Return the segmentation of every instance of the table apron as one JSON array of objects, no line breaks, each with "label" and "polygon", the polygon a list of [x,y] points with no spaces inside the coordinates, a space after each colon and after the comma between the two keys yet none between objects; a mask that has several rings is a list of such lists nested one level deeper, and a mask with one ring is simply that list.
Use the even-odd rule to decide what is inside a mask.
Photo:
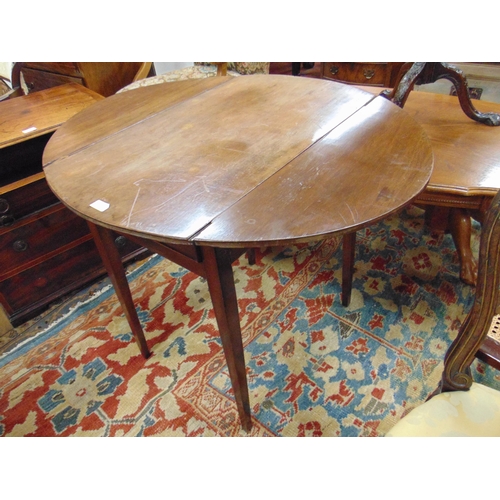
[{"label": "table apron", "polygon": [[[154,240],[143,238],[128,234],[118,232],[130,240],[175,263],[202,277],[206,278],[206,273],[205,264],[203,260],[203,253],[200,247],[195,245],[175,244],[170,243],[166,244]],[[249,249],[243,248],[225,248],[219,250],[227,253],[227,256],[230,262],[233,262]]]},{"label": "table apron", "polygon": [[414,202],[415,204],[426,205],[434,205],[438,204],[441,206],[446,206],[452,208],[457,208],[473,210],[486,211],[493,197],[493,196],[484,195],[480,196],[475,195],[473,196],[460,196],[451,194],[439,193],[434,193],[426,191],[415,198]]}]

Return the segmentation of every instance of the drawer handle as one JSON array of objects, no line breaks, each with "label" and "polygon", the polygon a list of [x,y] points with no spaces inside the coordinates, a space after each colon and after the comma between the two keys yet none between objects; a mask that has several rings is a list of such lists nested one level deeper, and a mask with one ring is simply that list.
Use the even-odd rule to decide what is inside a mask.
[{"label": "drawer handle", "polygon": [[0,227],[3,226],[9,226],[13,224],[15,220],[13,216],[11,215],[0,216]]},{"label": "drawer handle", "polygon": [[26,251],[29,247],[28,243],[24,240],[18,240],[13,243],[13,247],[14,251],[18,252],[22,252]]},{"label": "drawer handle", "polygon": [[363,71],[363,74],[368,81],[370,79],[375,75],[375,71],[373,70],[369,70],[367,69]]},{"label": "drawer handle", "polygon": [[339,70],[339,66],[332,65],[331,67],[330,65],[330,72],[332,75],[336,75],[337,74]]},{"label": "drawer handle", "polygon": [[7,213],[10,208],[8,201],[2,198],[0,198],[0,213]]}]

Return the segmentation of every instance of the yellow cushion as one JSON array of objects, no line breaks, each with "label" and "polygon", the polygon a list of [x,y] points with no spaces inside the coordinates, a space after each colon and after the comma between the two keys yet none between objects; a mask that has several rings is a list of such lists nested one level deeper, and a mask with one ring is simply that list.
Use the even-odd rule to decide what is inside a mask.
[{"label": "yellow cushion", "polygon": [[389,437],[415,437],[464,436],[485,437],[500,436],[500,392],[489,387],[474,382],[469,391],[461,391],[441,393],[413,410],[395,425],[385,436]]}]

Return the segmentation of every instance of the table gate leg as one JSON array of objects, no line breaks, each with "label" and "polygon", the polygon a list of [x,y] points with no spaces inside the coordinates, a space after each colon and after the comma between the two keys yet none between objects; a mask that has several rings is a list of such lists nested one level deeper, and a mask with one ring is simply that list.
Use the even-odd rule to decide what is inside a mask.
[{"label": "table gate leg", "polygon": [[245,431],[250,431],[252,425],[245,365],[243,344],[241,334],[238,306],[233,274],[231,253],[227,250],[208,247],[202,247],[204,264],[207,281],[228,368],[238,410],[242,426]]},{"label": "table gate leg", "polygon": [[89,227],[99,252],[125,314],[135,339],[144,358],[148,358],[150,354],[144,334],[133,301],[123,265],[111,231],[95,224],[88,222]]}]

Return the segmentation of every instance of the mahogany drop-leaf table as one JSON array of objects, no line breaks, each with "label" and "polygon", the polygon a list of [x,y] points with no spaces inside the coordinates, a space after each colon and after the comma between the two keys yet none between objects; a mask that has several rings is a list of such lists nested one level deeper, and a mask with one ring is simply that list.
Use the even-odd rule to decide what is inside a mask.
[{"label": "mahogany drop-leaf table", "polygon": [[255,75],[238,77],[218,77],[149,86],[111,96],[73,117],[54,134],[43,154],[45,175],[52,190],[66,206],[87,220],[143,356],[150,353],[134,306],[122,264],[110,239],[111,229],[206,278],[243,429],[251,429],[251,414],[237,301],[231,263],[248,249],[313,241],[359,229],[404,208],[426,187],[432,171],[433,156],[430,144],[421,127],[404,111],[384,98],[338,82],[279,75]]}]

